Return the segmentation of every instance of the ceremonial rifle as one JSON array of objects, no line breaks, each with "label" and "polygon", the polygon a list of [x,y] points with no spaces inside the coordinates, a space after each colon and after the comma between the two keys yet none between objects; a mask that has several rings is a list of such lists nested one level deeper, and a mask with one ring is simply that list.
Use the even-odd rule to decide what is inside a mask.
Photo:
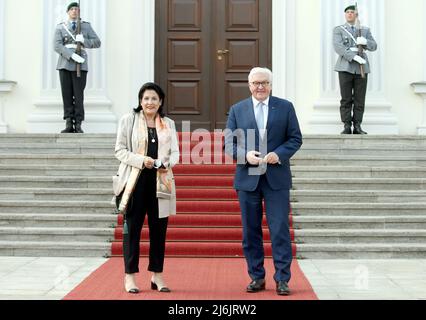
[{"label": "ceremonial rifle", "polygon": [[[77,28],[77,34],[80,34],[81,32],[81,25],[80,6],[80,0],[78,0],[78,9]],[[76,54],[80,55],[81,57],[82,45],[80,42],[77,42]],[[77,73],[77,77],[80,78],[81,76],[81,64],[79,63],[77,63],[76,67]]]},{"label": "ceremonial rifle", "polygon": [[[360,24],[359,16],[358,5],[357,3],[355,4],[356,8],[356,27],[358,31],[358,37],[362,37],[361,22]],[[358,55],[362,58],[364,58],[364,48],[362,45],[358,45]],[[362,64],[360,64],[360,69],[361,77],[364,78],[365,78],[365,72],[364,65]]]}]

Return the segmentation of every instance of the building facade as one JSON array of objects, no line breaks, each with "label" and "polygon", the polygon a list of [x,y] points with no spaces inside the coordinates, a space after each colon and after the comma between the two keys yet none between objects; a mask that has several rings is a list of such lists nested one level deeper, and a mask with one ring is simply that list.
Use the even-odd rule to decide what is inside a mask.
[{"label": "building facade", "polygon": [[[230,105],[238,99],[248,96],[247,75],[252,66],[258,65],[271,67],[274,73],[273,94],[290,100],[295,104],[303,134],[338,134],[341,130],[339,110],[339,88],[334,65],[337,58],[332,45],[332,31],[335,26],[344,23],[344,8],[354,2],[344,0],[81,0],[82,19],[90,22],[102,41],[102,48],[89,52],[89,73],[85,104],[86,120],[83,126],[86,133],[115,133],[118,119],[137,104],[137,96],[140,86],[147,81],[157,81],[165,88],[168,96],[167,113],[179,123],[190,119],[192,130],[200,127],[208,129],[222,128]],[[53,35],[56,24],[66,19],[67,0],[0,0],[0,132],[19,133],[56,133],[63,129],[61,92],[56,67],[57,55],[53,49]],[[369,54],[372,67],[369,83],[363,128],[371,134],[396,134],[409,135],[426,134],[426,22],[423,18],[426,11],[426,2],[422,0],[358,0],[361,24],[370,27],[380,49]]]}]

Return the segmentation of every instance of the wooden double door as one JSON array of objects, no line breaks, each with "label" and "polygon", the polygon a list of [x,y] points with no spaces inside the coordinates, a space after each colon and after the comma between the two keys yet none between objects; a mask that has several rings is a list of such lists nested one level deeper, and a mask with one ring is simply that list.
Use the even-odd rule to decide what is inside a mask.
[{"label": "wooden double door", "polygon": [[210,130],[225,128],[229,108],[235,103],[250,96],[248,85],[248,73],[254,66],[271,67],[272,45],[272,0],[156,0],[156,17],[155,80],[166,92],[166,102],[167,114],[176,121],[179,131],[183,121],[191,121],[191,130],[202,128]]}]

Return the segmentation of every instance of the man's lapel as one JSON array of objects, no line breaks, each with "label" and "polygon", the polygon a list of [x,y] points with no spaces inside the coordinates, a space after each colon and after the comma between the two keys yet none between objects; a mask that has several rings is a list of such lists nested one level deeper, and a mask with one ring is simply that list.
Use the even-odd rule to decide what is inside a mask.
[{"label": "man's lapel", "polygon": [[274,120],[275,119],[274,115],[277,109],[277,105],[275,99],[271,96],[269,100],[268,113],[268,118],[266,128],[268,132],[271,128]]}]

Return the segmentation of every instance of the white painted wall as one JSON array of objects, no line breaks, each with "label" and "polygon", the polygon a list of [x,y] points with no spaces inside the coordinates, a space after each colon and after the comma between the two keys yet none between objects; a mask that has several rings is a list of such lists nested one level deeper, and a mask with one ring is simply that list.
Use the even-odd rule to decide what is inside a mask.
[{"label": "white painted wall", "polygon": [[[273,0],[274,6],[273,62],[275,74],[274,93],[292,100],[295,104],[300,122],[304,133],[314,133],[311,121],[314,114],[314,106],[321,98],[322,65],[321,54],[321,0]],[[101,95],[110,102],[109,110],[118,119],[137,103],[138,89],[143,83],[154,79],[155,0],[106,0],[104,19],[105,31],[103,38],[105,68]],[[384,0],[384,11],[376,13],[384,16],[385,20],[383,35],[374,34],[379,44],[383,43],[381,50],[383,57],[383,97],[392,106],[391,110],[398,122],[398,130],[400,134],[416,134],[422,111],[423,100],[413,92],[409,84],[426,78],[426,31],[424,17],[426,5],[424,0]],[[8,124],[9,132],[29,132],[28,115],[38,112],[35,104],[40,98],[43,87],[43,42],[46,38],[44,27],[44,14],[43,9],[47,0],[3,0],[6,4],[4,27],[4,73],[4,77],[18,82],[13,92],[9,94],[4,109],[4,121]],[[91,66],[99,65],[95,57],[91,55]],[[57,90],[53,98],[60,102],[60,91]],[[63,110],[58,106],[57,113],[60,121]],[[339,120],[339,111],[336,107],[335,114]],[[342,11],[340,22],[344,23],[344,16]],[[54,24],[48,37],[53,36]]]}]

